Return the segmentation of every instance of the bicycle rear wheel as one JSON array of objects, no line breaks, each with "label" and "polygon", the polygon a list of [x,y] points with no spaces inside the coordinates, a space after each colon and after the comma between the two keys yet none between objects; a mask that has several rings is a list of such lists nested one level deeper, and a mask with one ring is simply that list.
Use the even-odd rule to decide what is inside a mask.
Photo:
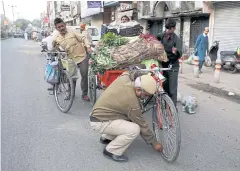
[{"label": "bicycle rear wheel", "polygon": [[157,141],[163,145],[163,150],[161,153],[163,158],[168,162],[172,162],[176,160],[179,154],[180,150],[181,138],[180,125],[178,116],[176,108],[173,102],[170,97],[166,94],[161,94],[158,99],[157,97],[158,102],[156,102],[156,106],[154,106],[152,116],[153,124],[153,128]]},{"label": "bicycle rear wheel", "polygon": [[73,103],[74,95],[74,88],[72,79],[69,74],[68,71],[64,70],[62,70],[60,74],[59,81],[59,83],[54,85],[54,94],[57,106],[61,112],[66,113],[69,111]]}]

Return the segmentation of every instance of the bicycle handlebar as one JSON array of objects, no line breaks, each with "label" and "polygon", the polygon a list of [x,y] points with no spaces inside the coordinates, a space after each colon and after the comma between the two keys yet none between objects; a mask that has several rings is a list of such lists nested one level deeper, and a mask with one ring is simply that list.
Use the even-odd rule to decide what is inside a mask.
[{"label": "bicycle handlebar", "polygon": [[167,68],[162,68],[156,67],[152,69],[142,69],[137,66],[135,67],[136,69],[137,70],[145,72],[151,72],[164,71],[168,71],[172,70],[172,65],[168,65],[170,66]]}]

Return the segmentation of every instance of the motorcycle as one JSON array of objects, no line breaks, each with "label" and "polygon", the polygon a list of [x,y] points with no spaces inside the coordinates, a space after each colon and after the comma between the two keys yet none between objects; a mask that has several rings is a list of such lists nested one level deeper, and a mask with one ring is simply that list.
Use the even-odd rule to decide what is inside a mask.
[{"label": "motorcycle", "polygon": [[[236,73],[239,69],[240,71],[240,54],[235,51],[221,51],[220,53],[220,57],[222,64],[222,68],[227,69],[231,73]],[[215,65],[217,57],[217,53],[219,48],[219,42],[221,41],[214,41],[212,46],[211,47],[207,57],[206,56],[204,65],[208,67],[213,67],[213,69],[215,69]]]},{"label": "motorcycle", "polygon": [[239,69],[240,71],[240,55],[236,52],[238,51],[221,51],[220,53],[220,57],[222,62],[222,66],[223,68],[228,70],[231,74],[236,73]]}]

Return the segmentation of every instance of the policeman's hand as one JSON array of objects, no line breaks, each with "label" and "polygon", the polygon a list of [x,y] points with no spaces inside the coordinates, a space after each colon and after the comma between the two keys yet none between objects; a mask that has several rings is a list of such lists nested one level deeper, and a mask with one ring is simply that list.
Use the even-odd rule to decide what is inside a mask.
[{"label": "policeman's hand", "polygon": [[154,143],[153,146],[153,148],[157,151],[161,152],[163,149],[162,145],[159,143]]}]

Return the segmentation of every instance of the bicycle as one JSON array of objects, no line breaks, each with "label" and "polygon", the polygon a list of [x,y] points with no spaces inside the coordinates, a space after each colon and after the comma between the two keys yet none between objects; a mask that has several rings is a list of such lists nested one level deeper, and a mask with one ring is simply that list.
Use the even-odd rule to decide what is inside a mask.
[{"label": "bicycle", "polygon": [[[68,71],[63,67],[62,63],[62,59],[65,59],[66,57],[66,53],[64,52],[49,52],[49,50],[46,54],[48,60],[50,60],[49,62],[57,61],[57,66],[55,67],[57,70],[58,75],[58,79],[57,83],[53,84],[53,95],[54,95],[57,106],[61,112],[66,113],[69,111],[73,103],[74,97],[74,89],[73,80],[70,75]],[[61,104],[61,94],[63,94],[63,104]],[[65,103],[66,101],[66,105]]]},{"label": "bicycle", "polygon": [[[156,79],[157,83],[157,92],[153,95],[145,100],[142,104],[142,114],[152,109],[152,121],[154,133],[157,140],[159,142],[163,145],[163,150],[161,153],[163,158],[168,162],[172,162],[176,160],[179,154],[180,150],[181,139],[180,124],[176,108],[172,100],[168,95],[163,89],[162,84],[165,80],[161,73],[163,71],[172,71],[171,66],[168,68],[160,68],[156,67],[152,69],[141,69],[138,67],[136,67],[136,71],[151,73],[154,78]],[[152,99],[153,101],[152,106],[148,108],[146,107],[151,104]]]}]

